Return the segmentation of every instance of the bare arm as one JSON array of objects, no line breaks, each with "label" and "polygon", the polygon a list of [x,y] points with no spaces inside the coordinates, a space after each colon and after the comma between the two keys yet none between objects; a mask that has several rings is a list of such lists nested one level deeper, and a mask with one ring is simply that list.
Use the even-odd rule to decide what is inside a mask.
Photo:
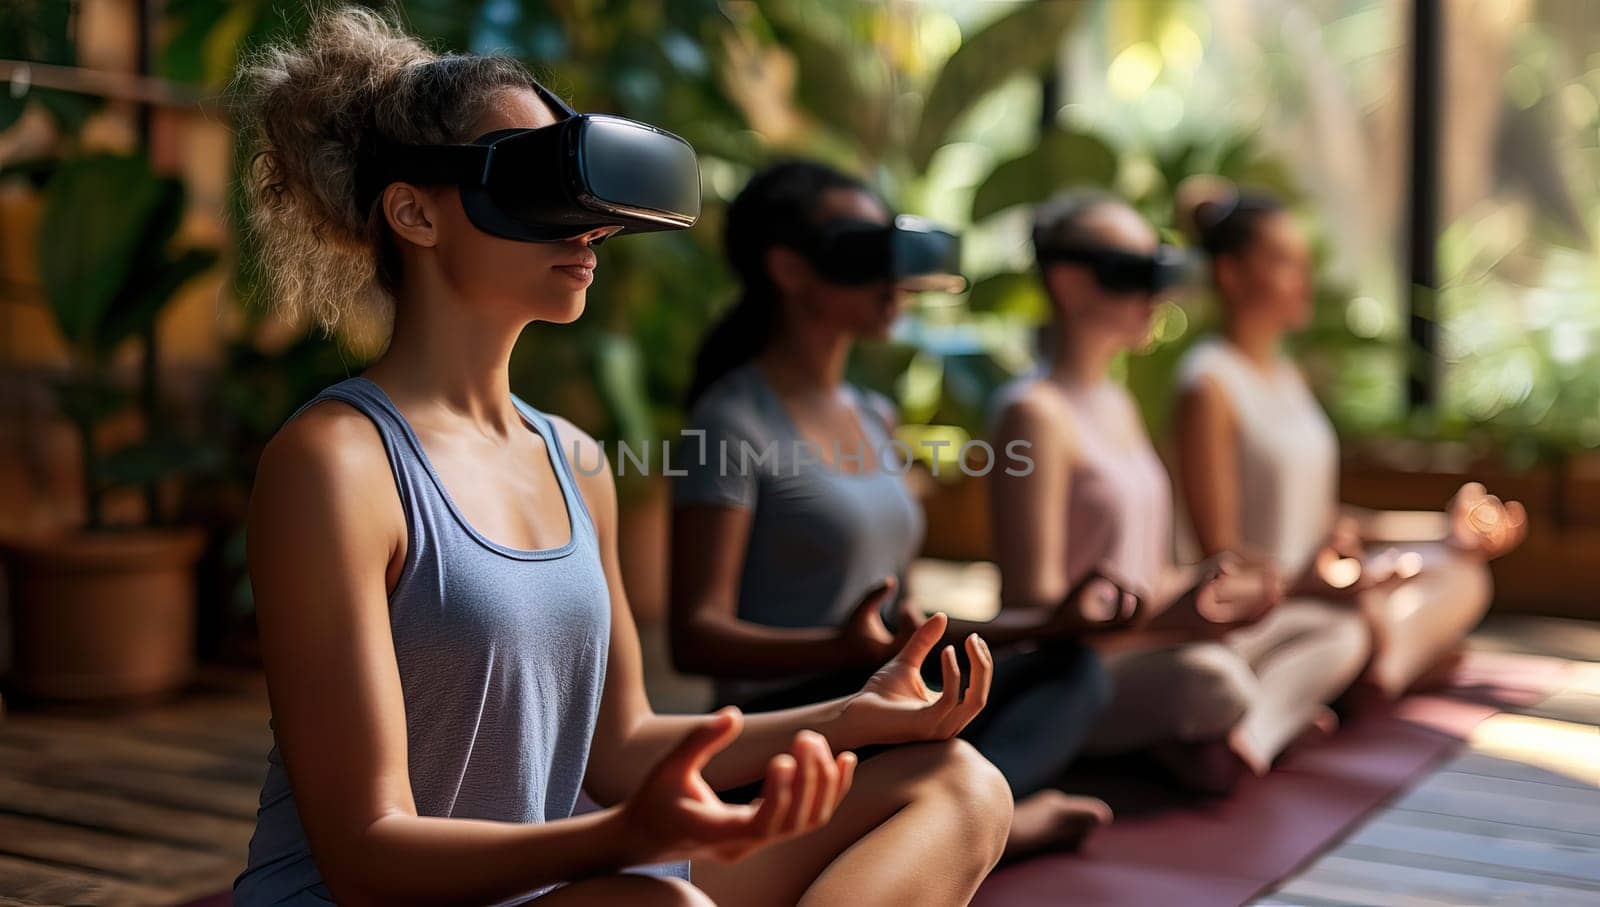
[{"label": "bare arm", "polygon": [[990,474],[990,501],[993,532],[993,555],[1000,570],[1002,611],[1045,613],[1064,599],[1071,587],[1067,569],[1067,516],[1070,497],[1070,465],[1073,449],[1071,431],[1061,411],[1038,390],[1030,390],[1004,409],[995,430],[994,444],[1003,450],[1025,452],[1033,461],[1031,474],[1013,475],[1020,469],[997,469]]},{"label": "bare arm", "polygon": [[[777,628],[742,620],[737,616],[736,603],[753,514],[748,508],[703,504],[690,504],[673,508],[672,537],[683,542],[672,546],[670,593],[671,642],[674,661],[679,670],[723,677],[768,678],[876,668],[899,647],[885,628],[874,638],[868,613],[845,627]],[[853,626],[867,621],[865,630]]]},{"label": "bare arm", "polygon": [[405,553],[405,524],[381,440],[365,417],[325,404],[307,412],[280,433],[261,458],[249,516],[248,555],[276,735],[294,789],[299,814],[323,878],[340,903],[466,904],[496,902],[549,883],[612,871],[650,857],[619,830],[616,810],[539,825],[418,817],[409,780],[404,704],[389,622],[387,592]]},{"label": "bare arm", "polygon": [[1233,414],[1223,391],[1211,377],[1204,377],[1182,393],[1177,405],[1177,434],[1180,480],[1185,506],[1203,554],[1209,556],[1225,551],[1236,551],[1240,541],[1240,490],[1238,486],[1239,467]]},{"label": "bare arm", "polygon": [[[991,472],[989,479],[993,553],[1001,574],[1001,611],[988,623],[952,622],[952,628],[959,632],[980,628],[986,638],[1000,644],[1022,640],[1067,637],[1089,632],[1107,632],[1134,616],[1134,598],[1120,578],[1097,576],[1075,584],[1067,571],[1068,513],[1071,489],[1072,428],[1062,407],[1050,398],[1047,388],[1030,387],[1002,411],[994,433],[994,444],[1006,453],[1008,466]],[[1013,465],[1013,456],[1030,458],[1032,467]]]}]

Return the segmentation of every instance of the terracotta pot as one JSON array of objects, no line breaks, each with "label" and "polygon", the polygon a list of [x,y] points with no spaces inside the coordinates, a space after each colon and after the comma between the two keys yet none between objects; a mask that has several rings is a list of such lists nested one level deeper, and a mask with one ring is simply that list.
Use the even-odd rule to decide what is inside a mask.
[{"label": "terracotta pot", "polygon": [[0,546],[10,578],[14,682],[19,692],[30,698],[80,701],[148,698],[172,691],[189,681],[194,669],[195,598],[193,569],[204,545],[204,533],[194,529],[141,529],[74,533],[33,540],[11,540]]}]

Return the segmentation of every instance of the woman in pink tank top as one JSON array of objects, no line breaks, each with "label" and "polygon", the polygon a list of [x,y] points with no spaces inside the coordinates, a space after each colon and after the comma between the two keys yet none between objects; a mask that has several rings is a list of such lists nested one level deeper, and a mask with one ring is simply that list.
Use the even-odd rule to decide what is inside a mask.
[{"label": "woman in pink tank top", "polygon": [[1222,336],[1205,340],[1189,352],[1180,371],[1182,388],[1178,409],[1184,499],[1201,551],[1251,549],[1274,562],[1296,590],[1325,600],[1355,603],[1371,625],[1375,651],[1362,680],[1385,697],[1399,696],[1435,668],[1443,667],[1487,609],[1492,587],[1485,561],[1515,547],[1526,532],[1526,514],[1520,503],[1503,503],[1474,482],[1463,486],[1442,514],[1390,514],[1342,508],[1338,499],[1338,444],[1332,428],[1293,362],[1280,350],[1285,334],[1305,327],[1311,316],[1310,244],[1290,214],[1271,196],[1240,192],[1216,178],[1198,178],[1185,185],[1187,222],[1211,261],[1213,283],[1224,314]]},{"label": "woman in pink tank top", "polygon": [[1029,475],[995,475],[993,489],[995,555],[1001,569],[1004,601],[1052,600],[1096,570],[1141,594],[1143,614],[1135,629],[1113,629],[1096,637],[1115,686],[1113,701],[1086,748],[1099,754],[1148,749],[1185,786],[1220,794],[1245,772],[1263,772],[1297,735],[1332,716],[1325,706],[1353,680],[1368,654],[1365,628],[1355,616],[1313,602],[1278,602],[1278,583],[1271,571],[1205,564],[1180,567],[1174,560],[1171,484],[1127,391],[1109,375],[1116,357],[1145,341],[1156,302],[1180,272],[1171,250],[1159,247],[1154,230],[1128,205],[1109,196],[1072,194],[1047,202],[1038,213],[1033,237],[1053,315],[1039,372],[1014,382],[1001,393],[995,429],[995,446],[1025,443],[1035,467]]}]

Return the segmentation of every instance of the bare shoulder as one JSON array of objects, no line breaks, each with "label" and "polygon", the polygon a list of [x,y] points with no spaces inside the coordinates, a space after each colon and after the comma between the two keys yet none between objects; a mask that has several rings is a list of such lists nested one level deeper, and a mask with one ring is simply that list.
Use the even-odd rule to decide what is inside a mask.
[{"label": "bare shoulder", "polygon": [[566,418],[552,413],[544,413],[552,427],[564,454],[570,461],[575,453],[584,455],[587,462],[593,462],[594,456],[604,456],[603,446],[588,433]]},{"label": "bare shoulder", "polygon": [[321,592],[355,576],[381,576],[407,549],[406,519],[383,440],[369,418],[344,402],[328,401],[315,405],[287,423],[269,442],[260,459],[252,492],[247,537],[252,576],[257,588],[258,608],[264,613],[299,613],[312,587]]},{"label": "bare shoulder", "polygon": [[559,415],[545,413],[564,457],[591,514],[598,521],[608,521],[616,505],[615,481],[603,445],[576,424]]},{"label": "bare shoulder", "polygon": [[1068,445],[1073,433],[1072,411],[1060,389],[1047,380],[1034,376],[1011,381],[997,393],[994,411],[994,432],[999,440],[1026,439],[1037,445],[1047,444]]},{"label": "bare shoulder", "polygon": [[308,409],[281,428],[265,447],[258,464],[255,491],[256,496],[301,490],[350,491],[364,493],[381,488],[393,489],[392,471],[382,439],[370,419],[349,405],[338,401],[324,401]]},{"label": "bare shoulder", "polygon": [[1211,374],[1200,374],[1181,385],[1177,398],[1177,405],[1180,418],[1207,421],[1228,421],[1231,417],[1231,406],[1227,392],[1218,378]]}]

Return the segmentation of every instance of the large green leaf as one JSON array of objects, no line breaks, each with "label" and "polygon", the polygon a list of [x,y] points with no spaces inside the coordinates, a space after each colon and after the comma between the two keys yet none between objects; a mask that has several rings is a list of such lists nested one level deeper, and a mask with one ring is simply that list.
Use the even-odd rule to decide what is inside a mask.
[{"label": "large green leaf", "polygon": [[1016,10],[1003,15],[963,42],[942,68],[928,96],[909,151],[917,170],[925,170],[935,151],[945,143],[950,130],[972,106],[1015,74],[1040,70],[1051,63],[1066,32],[1075,21],[1087,0],[1040,0],[1019,5]]},{"label": "large green leaf", "polygon": [[96,351],[102,356],[107,356],[122,342],[152,326],[161,312],[186,282],[212,268],[219,258],[218,253],[210,249],[187,249],[171,260],[163,251],[156,260],[161,264],[158,268],[140,270],[114,302],[95,338]]},{"label": "large green leaf", "polygon": [[847,22],[818,15],[813,7],[796,8],[796,4],[777,4],[765,10],[775,38],[794,58],[801,76],[796,84],[796,99],[802,107],[832,129],[860,144],[874,158],[887,138],[887,112],[889,77],[886,64],[878,53],[858,53],[848,50],[862,38],[850,32]]},{"label": "large green leaf", "polygon": [[643,356],[634,338],[626,334],[606,332],[598,335],[592,342],[591,352],[595,385],[608,410],[615,427],[614,436],[638,450],[655,436],[650,410]]},{"label": "large green leaf", "polygon": [[[163,20],[169,35],[162,52],[161,71],[168,79],[213,87],[224,86],[234,74],[241,56],[271,40],[294,39],[303,34],[310,20],[309,11],[315,5],[302,0],[167,0]],[[366,3],[369,7],[382,4]]]},{"label": "large green leaf", "polygon": [[98,332],[136,266],[146,227],[160,210],[166,190],[143,158],[113,155],[94,155],[65,162],[50,181],[37,237],[38,266],[46,296],[62,336],[86,354],[96,349]]},{"label": "large green leaf", "polygon": [[967,304],[972,311],[1001,314],[1014,317],[1026,323],[1042,323],[1048,315],[1048,303],[1038,276],[1031,272],[1002,272],[983,278],[975,283],[970,292]]},{"label": "large green leaf", "polygon": [[[70,67],[76,63],[76,36],[73,29],[73,12],[77,4],[61,0],[5,0],[0,6],[0,59],[19,60]],[[67,133],[75,132],[99,104],[98,99],[86,95],[54,89],[24,87],[22,94],[12,94],[19,84],[6,85],[0,92],[0,130],[7,128],[20,116],[30,100],[35,100],[56,119]]]},{"label": "large green leaf", "polygon": [[996,167],[980,186],[974,196],[972,215],[974,222],[1013,205],[1038,202],[1060,189],[1076,185],[1110,186],[1116,177],[1118,162],[1117,154],[1101,139],[1087,133],[1058,131],[1051,133],[1033,149]]},{"label": "large green leaf", "polygon": [[176,475],[187,475],[216,471],[223,465],[224,453],[216,441],[198,441],[172,435],[159,435],[122,447],[108,455],[99,464],[99,478],[111,486],[145,485]]}]

